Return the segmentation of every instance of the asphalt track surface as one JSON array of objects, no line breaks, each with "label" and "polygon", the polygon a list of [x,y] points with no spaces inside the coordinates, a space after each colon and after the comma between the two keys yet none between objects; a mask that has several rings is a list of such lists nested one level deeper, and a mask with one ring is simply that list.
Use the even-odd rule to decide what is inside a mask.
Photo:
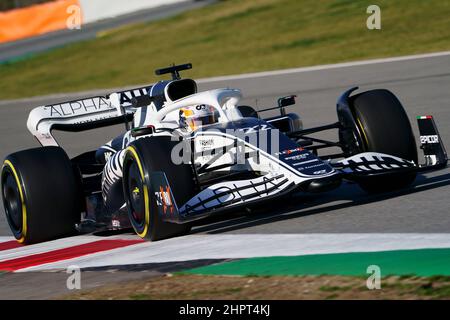
[{"label": "asphalt track surface", "polygon": [[[194,228],[193,233],[202,234],[228,233],[232,234],[309,233],[445,233],[450,231],[449,199],[450,195],[450,169],[446,168],[440,171],[419,175],[411,188],[397,192],[368,196],[356,185],[344,184],[337,190],[323,194],[309,195],[299,194],[288,203],[271,202],[264,212],[258,211],[250,215],[234,217],[228,220],[210,221],[206,224]],[[277,98],[284,95],[295,94],[299,96],[298,103],[290,110],[300,114],[306,128],[336,121],[335,105],[337,97],[349,87],[358,86],[363,90],[386,88],[395,93],[406,108],[417,137],[416,115],[432,114],[435,118],[444,144],[450,149],[450,54],[434,57],[332,68],[302,72],[291,72],[223,79],[204,80],[200,82],[200,90],[223,87],[236,87],[243,91],[244,97],[243,104],[256,105],[260,108],[274,106]],[[29,111],[35,106],[79,97],[80,94],[0,102],[0,118],[2,122],[0,129],[0,157],[4,158],[8,153],[38,145],[26,128],[26,121]],[[122,126],[114,127],[81,133],[57,134],[57,138],[71,156],[95,148],[121,132]],[[10,235],[3,212],[0,212],[0,235]],[[322,137],[334,137],[331,131]]]},{"label": "asphalt track surface", "polygon": [[0,62],[17,59],[40,52],[46,51],[58,47],[64,46],[74,42],[83,41],[95,38],[99,32],[101,32],[124,25],[142,22],[149,22],[165,18],[171,16],[215,2],[217,0],[203,0],[201,1],[187,0],[182,2],[139,11],[137,12],[99,21],[85,25],[79,30],[61,30],[35,37],[23,39],[13,42],[0,44]]}]

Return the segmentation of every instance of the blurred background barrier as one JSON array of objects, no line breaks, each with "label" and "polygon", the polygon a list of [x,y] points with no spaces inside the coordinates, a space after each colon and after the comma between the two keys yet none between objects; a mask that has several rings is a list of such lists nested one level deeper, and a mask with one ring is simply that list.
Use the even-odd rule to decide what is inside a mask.
[{"label": "blurred background barrier", "polygon": [[51,1],[39,0],[8,0],[1,2],[0,11],[0,43],[9,42],[50,32],[67,28],[68,20],[72,18],[76,12],[70,8],[74,5],[81,7],[81,16],[79,19],[80,23],[84,24],[118,16],[134,12],[145,9],[182,2],[187,0],[127,0],[125,4],[123,0],[56,0]]},{"label": "blurred background barrier", "polygon": [[56,1],[53,1],[8,11],[0,12],[0,43],[12,41],[41,34],[66,28],[66,22],[68,18],[67,8],[73,5],[79,5],[78,0],[60,0]]},{"label": "blurred background barrier", "polygon": [[126,14],[145,9],[181,2],[187,0],[127,0],[126,2],[122,0],[79,0],[80,2],[83,14],[83,19],[84,23],[88,23],[125,14]]}]

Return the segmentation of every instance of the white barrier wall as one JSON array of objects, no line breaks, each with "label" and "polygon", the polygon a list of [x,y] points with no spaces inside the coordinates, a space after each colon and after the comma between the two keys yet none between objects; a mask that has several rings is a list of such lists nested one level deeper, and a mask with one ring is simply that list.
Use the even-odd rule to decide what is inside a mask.
[{"label": "white barrier wall", "polygon": [[186,1],[187,0],[79,0],[83,14],[83,23],[88,23],[104,19],[122,15],[145,9]]}]

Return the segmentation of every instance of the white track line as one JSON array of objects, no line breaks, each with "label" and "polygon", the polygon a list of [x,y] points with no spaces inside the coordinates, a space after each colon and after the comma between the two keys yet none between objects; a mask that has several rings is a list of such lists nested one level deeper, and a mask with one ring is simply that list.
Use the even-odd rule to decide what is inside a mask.
[{"label": "white track line", "polygon": [[31,271],[55,269],[65,269],[70,265],[76,265],[82,268],[121,265],[155,263],[204,259],[240,258],[275,256],[286,256],[354,252],[365,252],[429,248],[450,248],[450,234],[225,234],[221,235],[192,235],[152,243],[148,242],[131,246],[93,254],[86,256],[20,270],[21,271]]},{"label": "white track line", "polygon": [[234,75],[206,78],[197,80],[198,83],[209,83],[213,82],[234,80],[256,78],[290,74],[307,72],[350,67],[366,65],[385,63],[404,61],[427,58],[446,56],[450,55],[450,51],[445,51],[441,52],[437,52],[425,54],[421,54],[386,58],[364,60],[332,64],[319,65],[313,66],[278,70]]}]

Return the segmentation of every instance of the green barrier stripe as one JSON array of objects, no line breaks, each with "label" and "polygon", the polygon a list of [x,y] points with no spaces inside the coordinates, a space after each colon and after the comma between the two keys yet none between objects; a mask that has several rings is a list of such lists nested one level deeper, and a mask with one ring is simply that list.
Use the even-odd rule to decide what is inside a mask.
[{"label": "green barrier stripe", "polygon": [[273,257],[251,258],[239,260],[187,270],[182,273],[216,275],[321,275],[350,275],[354,276],[367,275],[367,266],[376,265],[381,268],[381,276],[394,275],[415,275],[419,276],[450,275],[450,248],[442,249],[426,249],[393,251],[329,254]]}]

